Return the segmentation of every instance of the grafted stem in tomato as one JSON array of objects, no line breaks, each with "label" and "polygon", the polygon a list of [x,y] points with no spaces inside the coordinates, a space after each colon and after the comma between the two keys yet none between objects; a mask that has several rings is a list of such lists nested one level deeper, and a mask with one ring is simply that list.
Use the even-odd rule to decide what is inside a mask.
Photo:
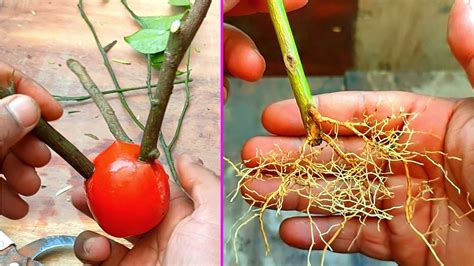
[{"label": "grafted stem in tomato", "polygon": [[160,223],[168,211],[170,195],[168,177],[160,163],[156,161],[146,163],[138,161],[140,150],[139,145],[116,141],[96,157],[94,161],[96,169],[91,178],[85,182],[89,207],[96,220],[103,230],[114,237],[127,237],[145,233]]}]

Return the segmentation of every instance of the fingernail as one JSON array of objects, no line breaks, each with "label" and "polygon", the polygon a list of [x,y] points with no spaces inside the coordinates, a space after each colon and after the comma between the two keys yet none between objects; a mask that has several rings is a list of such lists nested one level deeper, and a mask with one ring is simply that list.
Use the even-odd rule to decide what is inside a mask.
[{"label": "fingernail", "polygon": [[38,121],[39,117],[39,108],[37,104],[29,97],[20,95],[16,95],[14,99],[9,102],[6,107],[9,112],[17,122],[17,123],[23,127],[29,127],[33,125]]},{"label": "fingernail", "polygon": [[87,256],[89,256],[94,249],[95,243],[97,239],[96,237],[91,237],[84,242],[83,246],[84,254]]}]

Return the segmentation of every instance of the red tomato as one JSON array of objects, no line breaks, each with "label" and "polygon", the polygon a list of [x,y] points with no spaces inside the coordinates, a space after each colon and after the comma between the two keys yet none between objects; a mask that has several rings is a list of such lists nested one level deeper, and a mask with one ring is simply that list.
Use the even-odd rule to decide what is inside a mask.
[{"label": "red tomato", "polygon": [[168,177],[163,168],[158,161],[151,164],[143,163],[138,161],[140,146],[116,141],[112,145],[99,154],[94,161],[95,167],[94,175],[85,182],[89,207],[95,219],[102,229],[109,234],[116,237],[128,237],[145,233],[160,223],[166,214],[169,206],[170,195]]}]

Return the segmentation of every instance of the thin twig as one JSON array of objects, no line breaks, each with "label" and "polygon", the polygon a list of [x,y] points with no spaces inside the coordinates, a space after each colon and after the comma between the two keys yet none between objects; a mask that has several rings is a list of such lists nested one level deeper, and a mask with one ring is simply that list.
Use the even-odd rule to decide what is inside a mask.
[{"label": "thin twig", "polygon": [[107,124],[110,131],[114,136],[118,140],[128,143],[134,143],[128,136],[125,131],[122,127],[113,109],[107,101],[104,96],[101,92],[88,74],[85,68],[76,60],[72,59],[68,59],[66,63],[69,68],[79,79],[84,88],[89,94],[100,111]]},{"label": "thin twig", "polygon": [[115,40],[105,46],[103,47],[105,48],[103,48],[106,53],[107,53],[117,44],[117,40]]},{"label": "thin twig", "polygon": [[189,70],[190,56],[190,52],[188,48],[188,54],[186,62],[187,73],[185,81],[186,97],[181,114],[179,119],[177,128],[176,129],[172,140],[169,146],[164,139],[163,133],[160,131],[159,139],[163,150],[165,154],[166,160],[173,178],[174,182],[186,193],[184,189],[183,189],[181,185],[174,166],[174,162],[171,152],[172,154],[173,147],[177,140],[181,130],[181,126],[189,104],[189,98],[190,94],[189,85],[190,72]]},{"label": "thin twig", "polygon": [[171,33],[165,52],[165,59],[161,66],[158,77],[160,82],[154,94],[141,145],[139,160],[145,162],[150,162],[156,159],[156,147],[164,116],[173,88],[173,82],[176,76],[177,69],[184,55],[206,15],[212,0],[200,0],[195,2],[187,17],[182,19],[182,23],[176,31]]},{"label": "thin twig", "polygon": [[[65,101],[63,102],[70,101],[81,102],[92,98],[90,97],[92,96],[88,95],[72,96],[52,95],[57,101]],[[147,89],[147,86],[140,86],[138,87],[125,88],[118,90],[115,89],[102,91],[102,94],[105,95],[111,94],[119,92],[125,92],[143,90]],[[174,84],[182,84],[187,82],[185,80],[181,80],[179,81],[175,81]],[[150,87],[154,88],[158,85],[154,84]],[[192,82],[192,79],[190,79],[189,82]]]},{"label": "thin twig", "polygon": [[118,91],[119,99],[126,111],[130,116],[135,123],[140,127],[141,123],[134,114],[126,101],[125,97],[121,91],[121,88],[108,58],[106,52],[102,46],[95,30],[92,24],[88,18],[84,10],[83,5],[83,1],[79,0],[78,6],[81,16],[84,20],[88,26],[92,33],[97,46],[102,56],[104,64],[108,71],[110,75],[115,87]]},{"label": "thin twig", "polygon": [[166,158],[167,162],[169,168],[173,179],[176,184],[181,188],[183,187],[180,184],[178,176],[176,170],[174,166],[174,161],[171,154],[169,146],[167,145],[165,140],[164,139],[163,134],[164,133],[160,132],[159,139]]},{"label": "thin twig", "polygon": [[190,90],[189,86],[190,72],[189,64],[190,60],[190,50],[188,49],[187,57],[186,61],[186,68],[185,89],[185,93],[186,95],[185,100],[182,111],[178,120],[177,128],[176,128],[174,136],[169,145],[169,149],[172,151],[173,150],[179,136],[185,115],[189,106],[190,98]]},{"label": "thin twig", "polygon": [[122,3],[127,10],[133,18],[136,21],[141,25],[143,25],[143,20],[130,9],[126,0],[121,0]]}]

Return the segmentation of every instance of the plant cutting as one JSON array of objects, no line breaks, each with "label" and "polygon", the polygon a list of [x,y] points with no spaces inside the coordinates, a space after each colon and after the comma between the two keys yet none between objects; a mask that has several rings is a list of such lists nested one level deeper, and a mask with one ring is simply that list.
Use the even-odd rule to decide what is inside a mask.
[{"label": "plant cutting", "polygon": [[164,218],[169,208],[170,194],[168,182],[168,176],[159,162],[144,163],[138,160],[140,149],[139,145],[116,141],[96,157],[94,163],[96,169],[90,179],[86,181],[86,188],[89,206],[96,220],[106,232],[117,237],[124,237],[142,234],[154,227]]},{"label": "plant cutting", "polygon": [[[269,153],[257,152],[256,158],[237,164],[227,160],[236,172],[239,179],[238,188],[229,195],[231,201],[235,200],[242,191],[243,197],[252,207],[232,228],[234,250],[237,254],[236,243],[240,230],[254,218],[258,221],[265,246],[266,253],[270,255],[270,244],[265,228],[264,214],[270,209],[275,209],[277,215],[288,207],[287,200],[298,198],[298,205],[295,209],[302,212],[307,218],[311,241],[308,250],[307,262],[309,265],[312,248],[323,249],[322,264],[324,263],[325,255],[348,225],[360,224],[359,228],[346,251],[352,251],[365,227],[376,222],[380,233],[382,226],[396,218],[403,217],[407,226],[424,244],[431,260],[441,265],[444,263],[438,252],[442,247],[444,240],[442,236],[445,231],[455,231],[458,222],[474,212],[468,193],[464,191],[448,172],[443,162],[461,160],[440,150],[417,147],[419,137],[425,135],[432,136],[433,132],[423,132],[416,129],[418,113],[400,109],[385,101],[353,120],[341,121],[321,114],[312,97],[301,63],[282,1],[278,0],[268,0],[268,7],[282,52],[285,65],[306,133],[306,142],[297,153],[286,151],[277,146]],[[448,186],[468,209],[461,212],[453,207],[446,197],[440,196],[439,186]],[[434,206],[426,228],[420,226],[414,221],[415,212],[428,204]],[[339,222],[326,228],[320,227],[314,214],[329,215]],[[256,191],[252,183],[270,182],[279,184],[272,191],[263,193]],[[446,210],[453,219],[446,223],[440,222],[439,206],[446,206]],[[436,175],[420,179],[417,167],[430,168]],[[346,148],[347,136],[351,136],[351,141],[360,143],[360,149],[355,151]],[[407,186],[394,186],[392,181],[395,176],[405,182]],[[392,109],[390,113],[385,112]]]},{"label": "plant cutting", "polygon": [[[178,137],[182,122],[187,106],[184,107],[175,135],[170,143],[166,143],[161,133],[161,127],[166,108],[175,83],[177,74],[184,74],[177,70],[207,12],[211,1],[207,0],[198,1],[185,7],[186,11],[181,15],[165,17],[148,17],[149,27],[163,27],[162,32],[153,36],[157,39],[137,38],[142,41],[162,43],[159,50],[145,51],[148,59],[155,53],[162,53],[162,63],[154,66],[159,69],[158,82],[155,86],[151,84],[152,62],[148,60],[146,89],[151,104],[146,126],[142,125],[129,106],[123,94],[127,89],[122,89],[108,58],[107,53],[116,42],[103,47],[84,9],[83,1],[80,0],[78,6],[81,16],[90,28],[115,87],[110,93],[117,93],[123,106],[135,123],[145,131],[141,145],[135,144],[125,131],[101,91],[88,74],[84,66],[74,59],[69,59],[66,64],[78,78],[89,96],[76,98],[65,96],[64,100],[85,100],[90,97],[98,107],[116,141],[100,153],[92,163],[69,141],[46,122],[41,120],[33,132],[85,178],[85,186],[89,207],[96,220],[105,232],[117,237],[128,237],[143,234],[159,224],[165,216],[169,207],[170,195],[168,177],[158,159],[159,155],[157,144],[159,137],[174,179],[176,178],[171,151]],[[1,98],[16,92],[12,83],[9,88],[0,88]],[[189,94],[189,56],[187,62],[188,66],[184,83]],[[172,21],[173,27],[165,21]],[[63,100],[62,95],[56,99]],[[124,6],[128,7],[123,0]]]}]

